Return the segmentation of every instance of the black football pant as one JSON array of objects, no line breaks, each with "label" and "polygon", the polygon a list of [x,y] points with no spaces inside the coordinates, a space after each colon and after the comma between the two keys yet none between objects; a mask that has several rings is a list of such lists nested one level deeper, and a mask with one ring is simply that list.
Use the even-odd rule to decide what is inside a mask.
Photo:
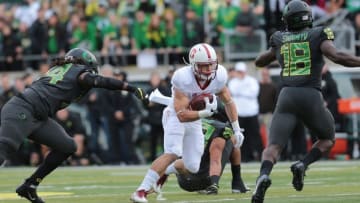
[{"label": "black football pant", "polygon": [[65,160],[69,156],[76,151],[76,145],[74,141],[57,122],[50,118],[43,120],[39,120],[34,117],[35,113],[31,105],[27,103],[19,97],[13,97],[9,102],[4,105],[1,112],[0,141],[0,160],[8,158],[9,155],[17,151],[24,139],[28,138],[40,144],[43,144],[51,148],[51,151],[44,161],[44,163],[38,168],[43,170],[40,176],[41,179],[53,170]]}]

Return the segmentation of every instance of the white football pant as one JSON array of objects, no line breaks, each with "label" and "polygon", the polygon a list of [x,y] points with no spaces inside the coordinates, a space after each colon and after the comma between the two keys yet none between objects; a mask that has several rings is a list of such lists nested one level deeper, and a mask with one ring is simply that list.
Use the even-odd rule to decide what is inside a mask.
[{"label": "white football pant", "polygon": [[184,162],[185,168],[192,173],[195,173],[199,170],[201,158],[204,150],[204,136],[202,130],[202,126],[200,118],[198,121],[188,122],[181,123],[177,117],[176,113],[173,108],[166,107],[163,112],[162,122],[164,130],[164,153],[175,154],[180,157],[181,155]]}]

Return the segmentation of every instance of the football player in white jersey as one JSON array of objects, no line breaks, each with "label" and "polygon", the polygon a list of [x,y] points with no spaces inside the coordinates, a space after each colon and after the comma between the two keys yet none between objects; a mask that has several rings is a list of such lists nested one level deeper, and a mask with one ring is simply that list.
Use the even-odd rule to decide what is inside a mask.
[{"label": "football player in white jersey", "polygon": [[[148,203],[147,196],[154,188],[161,187],[166,180],[165,170],[170,170],[170,173],[185,173],[187,172],[196,173],[200,166],[201,157],[204,150],[204,136],[202,130],[202,124],[200,119],[212,116],[216,110],[217,104],[215,97],[211,103],[207,98],[205,109],[198,111],[190,110],[188,107],[191,100],[194,96],[205,93],[215,94],[221,99],[225,106],[226,114],[231,122],[236,140],[236,147],[241,147],[244,138],[237,120],[237,110],[226,84],[228,78],[226,69],[218,63],[217,55],[214,49],[211,45],[204,43],[193,45],[189,52],[189,64],[175,71],[171,81],[172,85],[172,100],[168,106],[164,109],[163,114],[162,122],[164,130],[164,153],[155,160],[153,162],[151,166],[137,190],[132,194],[130,199],[134,202],[139,203]],[[173,162],[181,156],[184,162]]]}]

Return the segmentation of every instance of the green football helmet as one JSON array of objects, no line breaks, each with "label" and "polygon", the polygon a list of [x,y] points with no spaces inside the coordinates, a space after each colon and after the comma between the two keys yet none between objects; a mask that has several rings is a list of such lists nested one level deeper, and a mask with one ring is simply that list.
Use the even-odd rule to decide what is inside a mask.
[{"label": "green football helmet", "polygon": [[289,31],[298,30],[300,30],[307,27],[312,27],[313,18],[312,17],[312,12],[310,7],[306,2],[299,0],[291,0],[285,7],[283,11],[283,16],[282,18],[286,26]]},{"label": "green football helmet", "polygon": [[69,57],[73,57],[75,59],[79,60],[79,64],[87,66],[90,70],[96,72],[94,73],[98,73],[99,65],[95,56],[89,51],[83,48],[74,48],[70,50],[65,54],[65,58]]}]

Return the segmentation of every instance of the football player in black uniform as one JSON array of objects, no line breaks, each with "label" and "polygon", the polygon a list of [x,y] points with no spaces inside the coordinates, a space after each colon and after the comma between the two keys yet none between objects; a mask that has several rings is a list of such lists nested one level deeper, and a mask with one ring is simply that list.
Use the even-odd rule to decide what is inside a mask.
[{"label": "football player in black uniform", "polygon": [[231,139],[233,132],[229,123],[225,123],[215,119],[202,119],[202,126],[205,137],[205,147],[204,153],[201,159],[200,168],[196,174],[191,173],[185,174],[176,174],[178,183],[181,188],[189,192],[198,191],[202,194],[218,194],[218,183],[221,175],[225,167],[227,162],[231,161],[232,181],[232,193],[245,193],[250,190],[244,183],[241,177],[240,166],[240,148],[234,148],[234,142],[236,141]]},{"label": "football player in black uniform", "polygon": [[301,160],[296,162],[290,167],[293,175],[292,184],[297,191],[303,190],[305,171],[310,164],[320,159],[324,153],[328,152],[334,144],[335,128],[334,120],[330,112],[326,108],[321,93],[321,71],[324,64],[323,55],[334,62],[349,67],[360,67],[360,58],[337,50],[333,44],[334,34],[330,28],[320,27],[316,27],[312,28],[312,14],[311,9],[306,2],[298,0],[293,0],[286,5],[283,12],[283,19],[286,26],[286,31],[278,31],[273,34],[270,39],[270,48],[255,59],[256,67],[263,67],[276,60],[279,62],[282,69],[281,74],[281,79],[283,86],[280,92],[270,129],[269,142],[262,154],[262,160],[259,177],[257,178],[256,185],[252,199],[252,203],[262,203],[264,200],[265,192],[271,184],[270,173],[288,139],[298,120],[302,121],[311,131],[317,132],[318,136],[318,140],[306,156]]},{"label": "football player in black uniform", "polygon": [[43,179],[60,165],[65,160],[76,151],[76,146],[74,141],[56,121],[52,118],[58,110],[65,108],[72,102],[81,98],[92,88],[104,88],[112,90],[125,90],[131,92],[139,99],[144,100],[145,94],[142,89],[112,78],[108,78],[98,75],[98,64],[95,56],[87,50],[79,48],[75,48],[66,53],[65,57],[53,59],[50,69],[47,74],[36,81],[21,94],[12,98],[2,109],[1,114],[0,139],[0,164],[4,162],[9,155],[16,151],[25,138],[31,139],[38,143],[46,145],[52,149],[43,162],[33,174],[21,185],[16,190],[18,195],[27,199],[33,203],[43,203],[44,201],[37,196],[36,188]]}]

